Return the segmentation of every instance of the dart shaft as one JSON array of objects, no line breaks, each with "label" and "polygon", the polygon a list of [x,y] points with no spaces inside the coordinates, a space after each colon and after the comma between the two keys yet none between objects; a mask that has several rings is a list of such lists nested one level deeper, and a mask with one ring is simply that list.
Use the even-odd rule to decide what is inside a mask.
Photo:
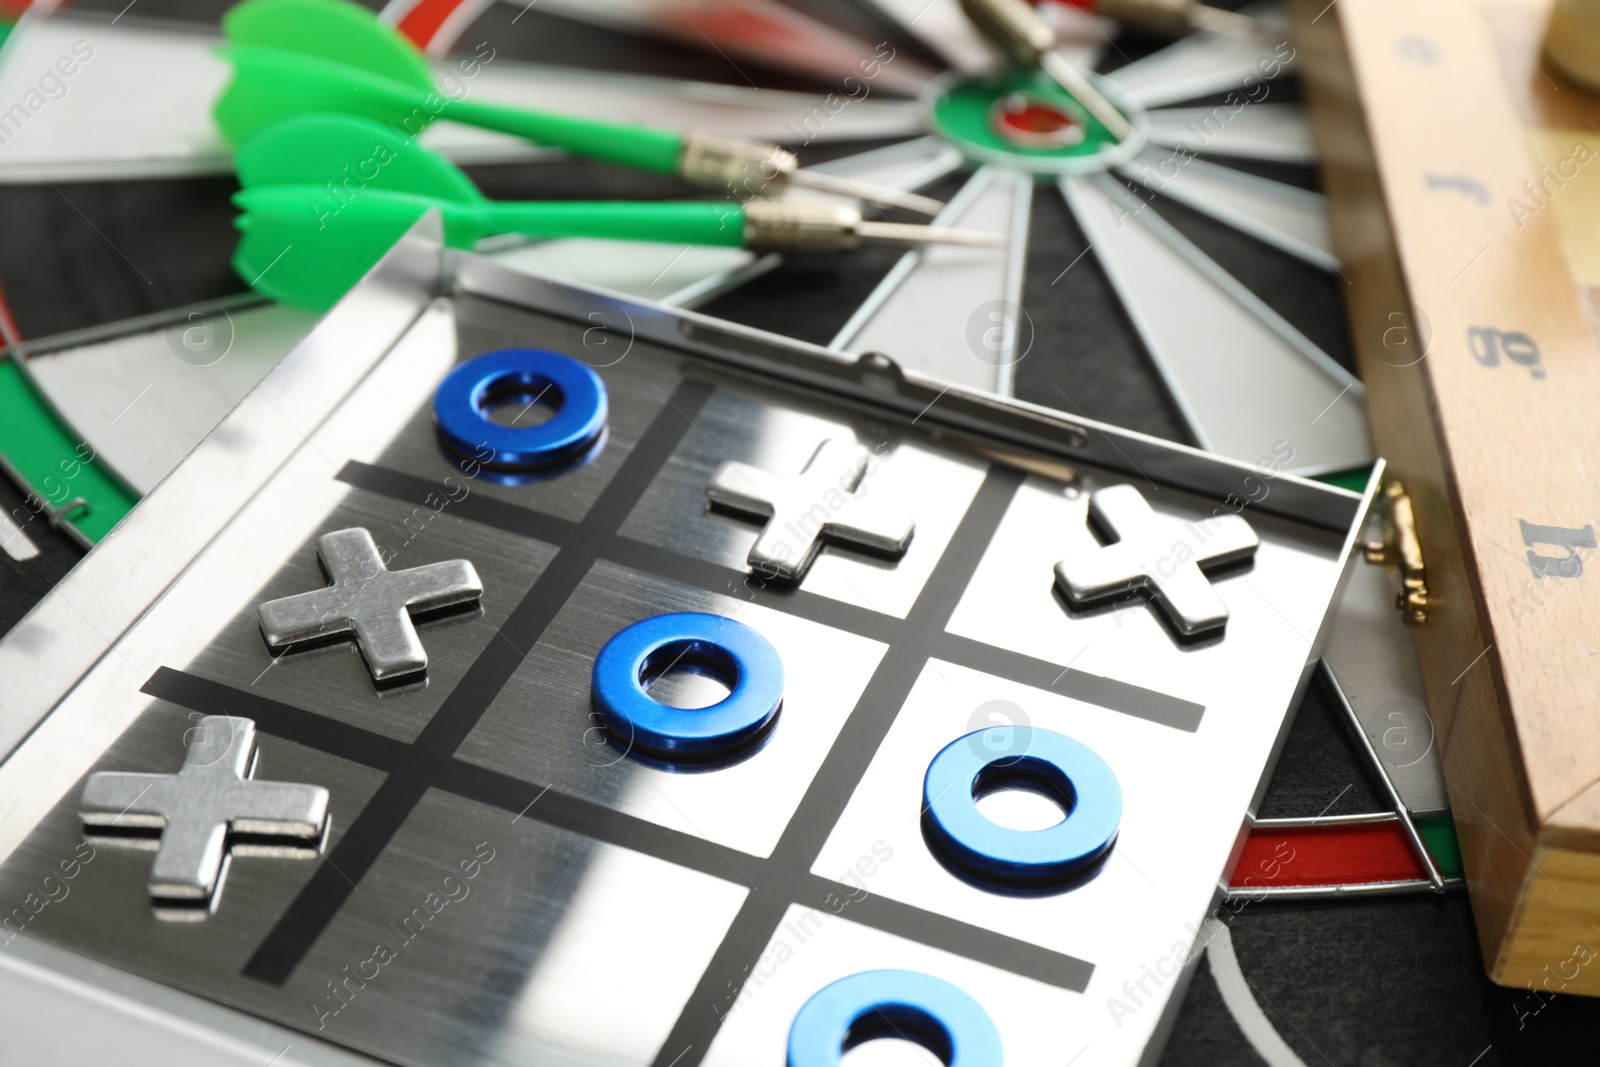
[{"label": "dart shaft", "polygon": [[882,204],[937,214],[941,203],[896,189],[799,172],[796,155],[780,147],[698,133],[686,134],[466,99],[452,100],[376,73],[276,48],[235,46],[222,53],[235,67],[235,78],[216,105],[215,118],[237,144],[290,115],[323,112],[349,113],[384,123],[413,137],[438,118],[493,130],[591,158],[672,176],[746,200],[782,191],[787,182],[828,189]]},{"label": "dart shaft", "polygon": [[850,206],[807,201],[769,201],[753,201],[745,206],[745,247],[759,251],[831,252],[850,250],[864,243],[948,243],[981,246],[998,246],[1004,243],[1003,235],[920,225],[864,221],[859,211]]},{"label": "dart shaft", "polygon": [[865,222],[856,207],[819,201],[754,200],[742,206],[721,201],[590,202],[504,202],[479,199],[455,199],[370,188],[359,189],[346,198],[332,197],[325,186],[278,185],[249,188],[233,198],[247,213],[239,222],[240,229],[260,235],[275,233],[286,242],[316,243],[325,255],[340,255],[346,248],[365,247],[384,249],[430,208],[438,208],[444,217],[446,244],[467,249],[486,237],[514,235],[545,238],[578,237],[744,248],[760,251],[841,252],[867,242],[917,243],[922,242],[999,245],[1002,235],[886,222]]},{"label": "dart shaft", "polygon": [[856,197],[887,206],[905,207],[927,214],[936,214],[943,206],[940,202],[905,191],[799,171],[797,156],[781,147],[694,132],[684,135],[646,128],[468,101],[448,104],[444,117],[528,138],[538,143],[561,147],[578,154],[664,174],[675,174],[691,184],[726,191],[741,201],[772,194],[791,183]]},{"label": "dart shaft", "polygon": [[961,0],[962,9],[981,31],[1004,50],[1013,61],[1023,66],[1039,66],[1086,107],[1118,141],[1126,139],[1133,130],[1128,121],[1067,59],[1055,51],[1055,33],[1024,0]]},{"label": "dart shaft", "polygon": [[1101,94],[1092,87],[1084,75],[1059,52],[1049,51],[1043,54],[1040,60],[1041,68],[1085,106],[1106,128],[1119,141],[1125,140],[1132,132],[1132,127],[1124,115]]},{"label": "dart shaft", "polygon": [[525,138],[539,144],[564,148],[576,154],[662,174],[676,174],[683,140],[678,134],[649,128],[498,105],[470,100],[446,101],[440,117]]},{"label": "dart shaft", "polygon": [[629,202],[495,202],[483,204],[479,213],[494,231],[544,237],[574,236],[731,247],[743,246],[746,226],[743,212],[737,205],[712,201],[630,203]]},{"label": "dart shaft", "polygon": [[719,202],[569,202],[485,203],[481,205],[449,205],[450,212],[477,212],[501,232],[543,236],[580,236],[747,248],[758,251],[840,252],[867,242],[894,243],[949,243],[995,247],[1005,240],[1001,235],[939,227],[864,221],[858,209],[848,205],[801,201],[754,200],[742,206]]},{"label": "dart shaft", "polygon": [[851,197],[887,207],[899,207],[934,217],[946,206],[943,202],[915,193],[873,183],[863,182],[843,176],[808,170],[797,170],[789,176],[789,183],[799,187]]},{"label": "dart shaft", "polygon": [[856,227],[856,232],[865,240],[881,243],[927,243],[956,245],[969,247],[998,248],[1005,246],[1006,238],[1004,234],[940,226],[927,226],[885,222],[864,221]]}]

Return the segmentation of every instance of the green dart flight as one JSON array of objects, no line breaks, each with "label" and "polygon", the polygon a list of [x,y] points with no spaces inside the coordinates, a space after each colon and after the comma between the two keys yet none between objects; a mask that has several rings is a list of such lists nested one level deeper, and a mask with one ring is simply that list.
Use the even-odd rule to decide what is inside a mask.
[{"label": "green dart flight", "polygon": [[854,207],[824,202],[757,200],[741,205],[718,201],[658,202],[509,202],[487,200],[459,168],[389,127],[350,115],[305,115],[273,125],[243,144],[235,160],[243,190],[234,200],[245,212],[235,221],[242,237],[234,258],[235,270],[258,291],[284,302],[320,310],[332,306],[430,207],[441,209],[447,245],[466,249],[488,236],[594,237],[750,248],[759,251],[840,251],[867,241],[955,243],[998,247],[1003,236],[948,228],[865,221]]},{"label": "green dart flight", "polygon": [[789,184],[936,215],[944,204],[918,194],[798,168],[797,156],[781,147],[735,140],[698,132],[686,134],[493,104],[440,94],[425,60],[406,37],[379,21],[372,12],[346,0],[246,0],[224,15],[223,26],[229,45],[222,53],[234,66],[234,76],[214,106],[214,118],[229,141],[237,146],[281,119],[313,112],[342,112],[380,121],[413,136],[439,118],[503,132],[580,155],[681,178],[693,184],[732,192],[741,199],[774,194]]}]

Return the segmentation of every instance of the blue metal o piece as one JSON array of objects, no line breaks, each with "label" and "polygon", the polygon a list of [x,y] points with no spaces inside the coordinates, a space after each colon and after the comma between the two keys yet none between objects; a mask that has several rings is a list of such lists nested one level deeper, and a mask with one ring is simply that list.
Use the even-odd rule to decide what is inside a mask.
[{"label": "blue metal o piece", "polygon": [[902,1037],[923,1045],[949,1067],[1001,1067],[1004,1058],[1000,1036],[990,1016],[970,995],[948,982],[916,971],[875,969],[835,981],[812,996],[795,1016],[788,1037],[787,1067],[838,1067],[846,1050],[879,1037]]},{"label": "blue metal o piece", "polygon": [[[611,638],[596,657],[592,673],[593,701],[611,735],[621,744],[664,759],[711,759],[731,754],[763,735],[778,713],[784,689],[784,667],[777,650],[757,630],[735,620],[707,613],[670,613],[646,619],[624,628]],[[730,694],[717,704],[697,709],[680,709],[656,700],[647,691],[647,677],[673,665],[707,671],[729,686]]]},{"label": "blue metal o piece", "polygon": [[[1064,881],[1098,861],[1114,845],[1122,811],[1122,793],[1115,773],[1091,748],[1055,731],[1004,726],[972,733],[945,746],[930,764],[924,778],[924,833],[935,851],[964,871],[1001,888],[1027,889]],[[1063,821],[1043,830],[1019,831],[998,825],[978,811],[977,798],[990,789],[1009,785],[1057,795],[1069,810]],[[1025,744],[1020,737],[1000,737],[1001,755],[984,746],[985,735],[1027,729]]]},{"label": "blue metal o piece", "polygon": [[[554,351],[524,348],[509,348],[486,353],[457,365],[436,388],[432,407],[438,432],[445,445],[458,455],[490,467],[509,470],[531,470],[562,463],[587,451],[604,431],[608,412],[607,390],[598,375],[582,362]],[[494,403],[519,397],[555,410],[554,415],[541,424],[524,427],[503,426],[491,420],[489,410]]]}]

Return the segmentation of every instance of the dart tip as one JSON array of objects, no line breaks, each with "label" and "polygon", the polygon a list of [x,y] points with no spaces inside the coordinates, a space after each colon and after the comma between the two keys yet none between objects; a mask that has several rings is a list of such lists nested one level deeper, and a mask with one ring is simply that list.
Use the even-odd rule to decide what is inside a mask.
[{"label": "dart tip", "polygon": [[1058,52],[1045,52],[1040,59],[1040,64],[1044,71],[1074,97],[1098,119],[1110,135],[1120,142],[1126,140],[1133,132],[1131,124],[1116,106],[1106,99],[1073,64]]},{"label": "dart tip", "polygon": [[891,186],[859,181],[843,176],[803,169],[791,172],[786,178],[792,185],[867,201],[881,207],[897,207],[917,212],[931,217],[939,214],[946,205],[938,200]]},{"label": "dart tip", "polygon": [[932,243],[987,248],[1002,248],[1007,242],[1006,234],[938,226],[925,226],[878,222],[861,222],[856,228],[857,233],[862,239],[878,242],[904,242],[916,244]]},{"label": "dart tip", "polygon": [[894,196],[867,196],[870,201],[880,206],[888,206],[904,208],[934,218],[947,206],[944,202],[918,194],[896,190]]}]

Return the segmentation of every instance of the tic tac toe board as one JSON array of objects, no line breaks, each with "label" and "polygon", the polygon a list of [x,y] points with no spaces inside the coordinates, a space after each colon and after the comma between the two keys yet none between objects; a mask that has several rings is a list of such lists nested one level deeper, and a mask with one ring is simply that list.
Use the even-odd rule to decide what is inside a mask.
[{"label": "tic tac toe board", "polygon": [[[15,751],[0,769],[0,894],[26,938],[301,1033],[296,1039],[400,1064],[780,1064],[799,1010],[820,990],[869,971],[915,972],[960,991],[992,1022],[1009,1064],[1153,1062],[1312,663],[1371,497],[919,377],[873,356],[856,361],[693,314],[529,279],[473,255],[441,254],[426,218],[152,497],[184,493],[188,512],[141,508],[0,645],[0,667],[30,663],[37,682],[12,697]],[[1064,883],[1026,892],[957,871],[929,845],[923,789],[931,761],[955,741],[978,745],[996,721],[1091,749],[1121,788],[1111,850]],[[760,743],[711,766],[647,759],[615,739],[591,692],[596,656],[620,630],[679,611],[719,615],[758,632],[783,661],[782,708]],[[610,396],[605,434],[593,451],[534,477],[506,477],[444,451],[430,411],[436,387],[459,361],[516,345],[582,358]],[[392,572],[466,559],[483,590],[477,605],[416,623],[428,664],[423,680],[378,688],[356,643],[341,640],[274,655],[258,622],[260,605],[325,587],[317,539],[350,528],[367,530]],[[766,582],[746,564],[762,520],[707,507],[706,487],[726,462],[793,476],[826,440],[853,442],[877,458],[856,491],[915,518],[910,546],[893,558],[828,544],[798,584]],[[299,847],[268,833],[297,820],[237,816],[212,893],[179,906],[151,896],[153,839],[107,836],[101,775],[220,773],[224,755],[252,782],[298,784],[287,803],[311,803]],[[1254,556],[1207,575],[1226,612],[1226,626],[1185,638],[1156,601],[1136,595],[1077,605],[1055,592],[1054,570],[1117,548],[1088,524],[1091,501],[1145,500],[1179,562],[1234,519],[1254,532]],[[1031,816],[998,794],[979,812],[1000,826]],[[254,735],[254,765],[231,746]],[[195,812],[180,800],[164,833]]]}]

